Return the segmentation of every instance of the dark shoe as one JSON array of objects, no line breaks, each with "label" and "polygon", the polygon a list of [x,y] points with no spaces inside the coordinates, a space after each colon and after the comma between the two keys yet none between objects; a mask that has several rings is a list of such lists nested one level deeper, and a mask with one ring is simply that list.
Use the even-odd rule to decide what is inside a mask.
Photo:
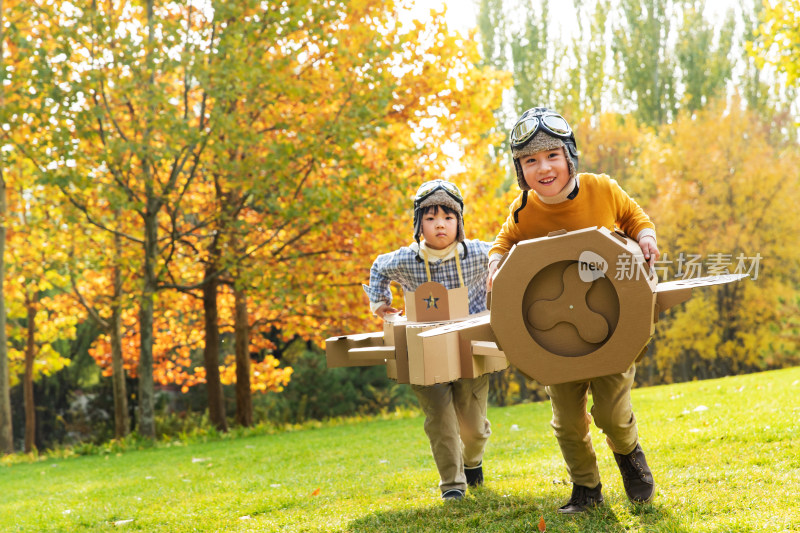
[{"label": "dark shoe", "polygon": [[480,464],[474,467],[470,467],[464,466],[464,470],[468,486],[473,487],[482,485],[484,480],[482,468],[482,461]]},{"label": "dark shoe", "polygon": [[465,492],[459,489],[451,489],[442,493],[442,500],[460,500],[464,498]]},{"label": "dark shoe", "polygon": [[646,503],[651,501],[655,493],[655,486],[651,471],[647,464],[645,456],[643,451],[638,442],[633,451],[626,455],[614,453],[615,459],[619,467],[627,496],[632,501],[638,503]]},{"label": "dark shoe", "polygon": [[592,508],[603,504],[604,500],[602,494],[602,485],[600,482],[595,488],[590,488],[573,483],[573,488],[570,500],[563,506],[558,509],[558,512],[562,514],[576,514],[584,512]]}]

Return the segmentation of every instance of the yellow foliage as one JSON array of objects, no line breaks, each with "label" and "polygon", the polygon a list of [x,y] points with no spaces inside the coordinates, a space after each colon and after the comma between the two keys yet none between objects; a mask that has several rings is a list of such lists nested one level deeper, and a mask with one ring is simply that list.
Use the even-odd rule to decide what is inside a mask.
[{"label": "yellow foliage", "polygon": [[5,267],[7,276],[4,285],[4,297],[7,314],[6,332],[9,343],[9,373],[12,386],[18,383],[25,371],[25,354],[31,327],[33,330],[33,362],[31,379],[36,382],[40,377],[54,374],[69,364],[70,360],[62,356],[52,347],[57,342],[75,339],[77,325],[83,314],[63,291],[70,284],[63,268],[68,260],[67,241],[62,234],[63,228],[59,222],[63,216],[63,210],[51,200],[56,193],[54,188],[35,184],[32,165],[16,161],[11,171],[4,173],[8,190],[7,202],[9,211],[15,214],[4,221],[7,226]]},{"label": "yellow foliage", "polygon": [[798,292],[800,253],[792,236],[800,235],[800,220],[794,211],[800,202],[797,169],[800,164],[800,151],[792,144],[781,146],[778,134],[760,116],[742,109],[736,98],[728,105],[718,103],[699,112],[695,116],[681,115],[675,123],[664,127],[656,140],[643,152],[642,165],[654,176],[658,194],[649,211],[656,224],[666,280],[676,279],[682,258],[694,256],[699,267],[692,276],[731,272],[742,266],[752,279],[733,284],[694,290],[692,300],[670,311],[657,326],[658,335],[655,343],[658,367],[669,381],[672,368],[683,368],[684,378],[698,375],[705,377],[766,368],[778,362],[775,354],[787,317],[781,313],[778,298]]},{"label": "yellow foliage", "polygon": [[[272,392],[281,392],[285,386],[289,383],[293,369],[290,367],[279,368],[280,362],[269,354],[261,361],[251,361],[251,391],[263,393]],[[225,365],[219,367],[220,371],[221,383],[228,385],[236,384],[236,365],[234,356],[228,356],[225,361]],[[196,373],[204,375],[204,369],[199,368]]]},{"label": "yellow foliage", "polygon": [[758,29],[755,41],[747,44],[748,49],[760,62],[760,66],[767,62],[787,75],[787,84],[795,84],[800,78],[800,0],[763,0],[762,22]]}]

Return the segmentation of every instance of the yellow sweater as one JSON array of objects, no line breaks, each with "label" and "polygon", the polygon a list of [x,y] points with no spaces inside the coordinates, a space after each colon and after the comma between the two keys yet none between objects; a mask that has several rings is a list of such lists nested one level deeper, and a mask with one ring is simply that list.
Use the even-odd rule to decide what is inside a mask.
[{"label": "yellow sweater", "polygon": [[582,173],[578,175],[579,187],[578,194],[573,199],[554,204],[546,204],[533,192],[524,192],[511,203],[509,216],[496,238],[489,253],[490,257],[495,254],[505,254],[519,241],[542,237],[553,231],[563,229],[571,231],[597,226],[603,226],[611,230],[617,227],[633,238],[638,239],[641,231],[645,229],[654,230],[654,225],[648,216],[642,209],[614,180],[603,174]]}]

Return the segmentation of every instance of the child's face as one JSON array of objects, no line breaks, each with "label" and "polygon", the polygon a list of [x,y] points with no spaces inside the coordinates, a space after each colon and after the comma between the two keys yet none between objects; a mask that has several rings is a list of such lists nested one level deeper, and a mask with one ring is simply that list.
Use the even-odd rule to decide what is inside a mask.
[{"label": "child's face", "polygon": [[521,157],[520,162],[526,183],[530,188],[541,196],[546,197],[555,196],[565,187],[569,180],[569,168],[563,148],[541,151],[534,154]]},{"label": "child's face", "polygon": [[443,249],[453,243],[457,237],[458,225],[458,220],[457,215],[448,213],[443,209],[438,206],[433,206],[426,211],[422,217],[422,234],[425,241],[428,246],[434,249]]}]

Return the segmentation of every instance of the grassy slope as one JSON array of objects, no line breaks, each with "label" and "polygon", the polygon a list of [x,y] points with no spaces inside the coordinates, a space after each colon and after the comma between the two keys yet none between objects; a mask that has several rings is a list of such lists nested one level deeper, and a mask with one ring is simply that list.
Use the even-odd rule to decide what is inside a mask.
[{"label": "grassy slope", "polygon": [[485,459],[486,484],[461,502],[444,505],[438,499],[437,478],[420,418],[381,420],[215,442],[0,467],[0,531],[140,530],[145,531],[538,531],[536,525],[543,516],[549,531],[800,531],[800,442],[797,435],[800,410],[800,368],[786,370],[717,380],[635,390],[633,396],[642,442],[657,481],[658,495],[652,505],[635,507],[627,503],[613,458],[598,431],[592,433],[603,478],[606,506],[583,517],[560,517],[554,510],[567,499],[570,489],[557,445],[548,424],[550,415],[548,402],[490,410],[493,432]]}]

